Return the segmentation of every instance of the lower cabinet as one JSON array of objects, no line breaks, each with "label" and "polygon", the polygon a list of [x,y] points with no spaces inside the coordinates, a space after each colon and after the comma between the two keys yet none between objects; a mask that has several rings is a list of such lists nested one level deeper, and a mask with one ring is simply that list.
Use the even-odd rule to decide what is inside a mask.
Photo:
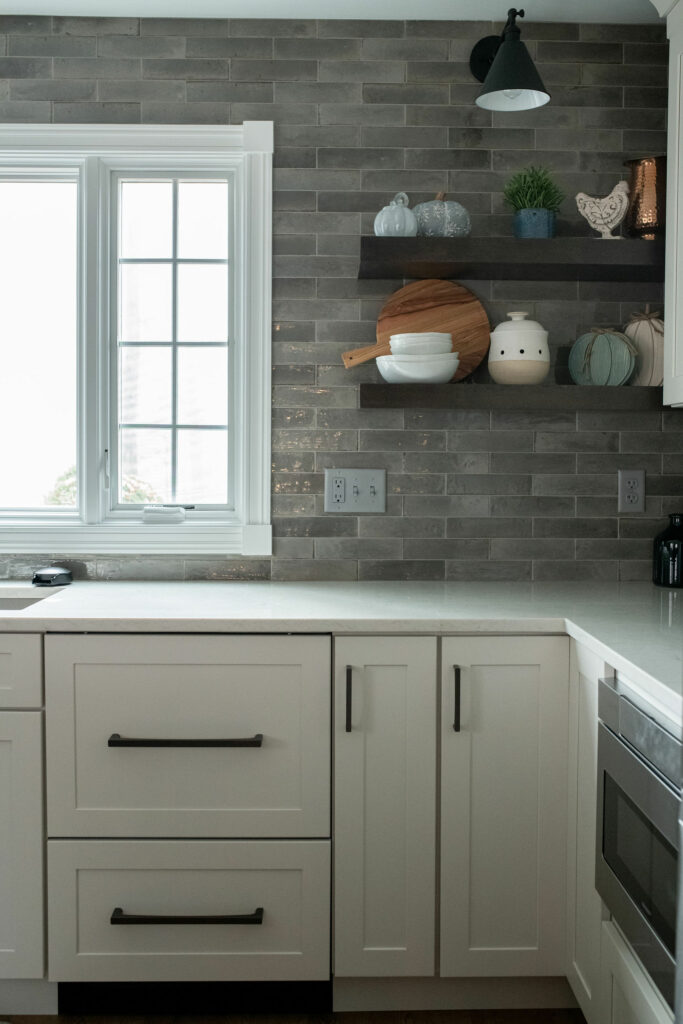
[{"label": "lower cabinet", "polygon": [[430,976],[434,973],[435,924],[436,742],[437,638],[359,637],[338,639],[335,643],[334,732],[335,737],[334,920],[334,972],[337,977]]},{"label": "lower cabinet", "polygon": [[[437,696],[437,640],[417,637],[344,638],[335,644],[335,911],[334,966],[336,976],[428,976],[436,974],[435,942],[437,890],[440,886],[440,976],[449,977],[560,975],[565,967],[566,780],[568,678],[568,639],[564,637],[486,637],[450,637],[441,640],[440,727]],[[441,780],[441,842],[437,857],[436,772]]]},{"label": "lower cabinet", "polygon": [[568,641],[566,637],[501,637],[449,637],[442,641],[441,782],[441,937],[440,974],[445,977],[561,975],[564,971],[565,923],[566,776],[568,676]]},{"label": "lower cabinet", "polygon": [[329,841],[82,841],[56,840],[48,842],[49,979],[63,981],[326,980],[329,976]]},{"label": "lower cabinet", "polygon": [[43,840],[42,717],[41,711],[1,711],[0,716],[0,857],[0,978],[21,979],[41,979],[44,973]]},{"label": "lower cabinet", "polygon": [[598,1024],[602,903],[595,886],[596,808],[598,717],[598,680],[609,672],[604,661],[584,646],[571,639],[570,644],[570,690],[569,713],[567,891],[567,978],[588,1024]]},{"label": "lower cabinet", "polygon": [[48,857],[48,977],[53,981],[324,980],[330,975],[330,638],[325,636],[71,635],[50,635],[45,640]]},{"label": "lower cabinet", "polygon": [[673,1024],[673,1014],[645,973],[642,967],[627,945],[613,922],[602,922],[600,964],[600,992],[598,1024]]}]

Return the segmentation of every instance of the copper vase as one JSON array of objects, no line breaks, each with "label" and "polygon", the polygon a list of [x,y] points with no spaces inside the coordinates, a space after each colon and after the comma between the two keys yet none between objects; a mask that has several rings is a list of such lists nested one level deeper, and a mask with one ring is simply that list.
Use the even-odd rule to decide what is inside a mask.
[{"label": "copper vase", "polygon": [[666,155],[625,161],[624,165],[629,167],[630,172],[629,189],[629,203],[624,222],[627,234],[645,239],[652,240],[664,234],[665,228],[666,162]]}]

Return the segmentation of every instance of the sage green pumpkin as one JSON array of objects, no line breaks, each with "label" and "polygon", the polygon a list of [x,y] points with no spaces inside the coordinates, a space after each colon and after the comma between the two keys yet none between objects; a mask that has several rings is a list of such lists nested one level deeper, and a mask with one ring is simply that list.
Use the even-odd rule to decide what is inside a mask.
[{"label": "sage green pumpkin", "polygon": [[630,338],[620,332],[606,328],[596,328],[579,337],[570,350],[568,364],[570,374],[575,383],[581,385],[600,385],[619,386],[625,384],[631,376],[635,367],[637,350]]}]

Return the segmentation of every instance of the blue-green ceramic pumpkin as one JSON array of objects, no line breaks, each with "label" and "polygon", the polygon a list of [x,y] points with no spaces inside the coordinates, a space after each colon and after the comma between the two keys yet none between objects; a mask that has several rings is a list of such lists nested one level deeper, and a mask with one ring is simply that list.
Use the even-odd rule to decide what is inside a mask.
[{"label": "blue-green ceramic pumpkin", "polygon": [[581,385],[606,385],[617,386],[625,384],[631,376],[635,367],[637,350],[629,338],[619,332],[604,328],[588,332],[579,337],[570,350],[568,364],[570,374],[575,383]]}]

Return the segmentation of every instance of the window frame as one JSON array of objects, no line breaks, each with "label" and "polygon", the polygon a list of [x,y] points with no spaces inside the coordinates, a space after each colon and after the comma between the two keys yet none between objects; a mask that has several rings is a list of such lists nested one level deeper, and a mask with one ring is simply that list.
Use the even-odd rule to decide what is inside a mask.
[{"label": "window frame", "polygon": [[[0,512],[0,552],[39,552],[115,554],[218,554],[271,555],[272,547],[270,519],[271,403],[272,183],[273,122],[246,122],[239,126],[129,125],[0,125],[0,174],[15,169],[75,172],[79,175],[78,446],[79,509],[30,512],[10,510]],[[234,221],[231,243],[235,340],[231,357],[233,407],[229,412],[230,448],[234,457],[234,511],[206,510],[188,512],[184,522],[176,524],[144,523],[141,508],[111,510],[106,484],[110,469],[105,452],[111,451],[110,426],[114,421],[112,372],[114,337],[110,341],[113,257],[117,248],[111,189],[116,173],[144,172],[230,174],[234,181]]]}]

